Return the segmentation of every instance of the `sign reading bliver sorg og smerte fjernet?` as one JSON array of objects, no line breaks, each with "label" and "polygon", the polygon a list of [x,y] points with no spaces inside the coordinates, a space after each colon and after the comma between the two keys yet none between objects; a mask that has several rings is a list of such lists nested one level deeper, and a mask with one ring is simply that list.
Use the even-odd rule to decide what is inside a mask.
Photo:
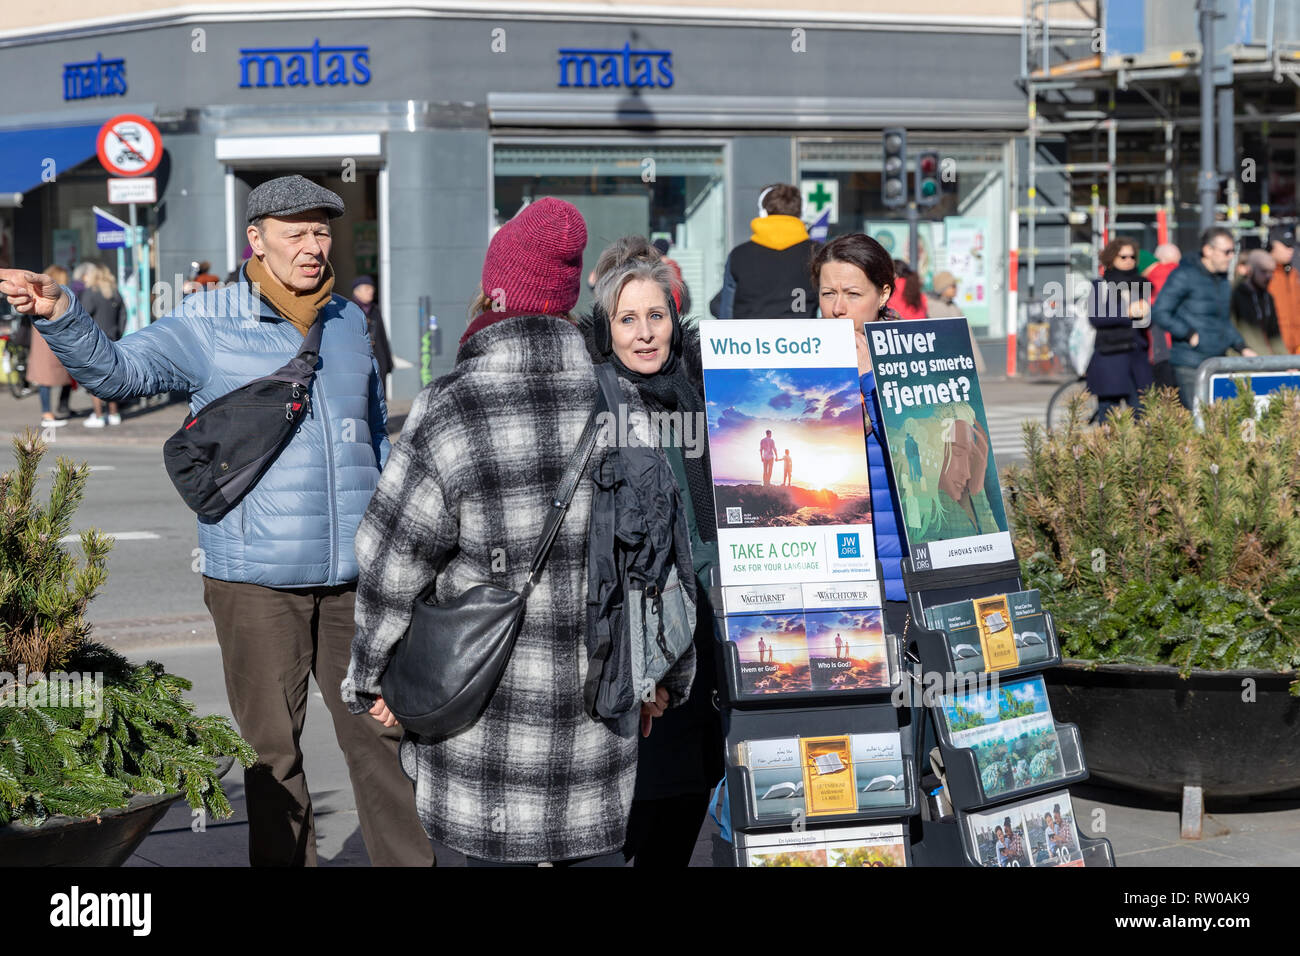
[{"label": "sign reading bliver sorg og smerte fjernet?", "polygon": [[701,321],[700,325],[708,428],[723,585],[814,582],[877,577],[862,409],[852,325],[848,320]]},{"label": "sign reading bliver sorg og smerte fjernet?", "polygon": [[873,378],[908,547],[916,571],[1010,560],[1014,556],[995,461],[965,318],[868,323],[864,328],[873,364]]}]

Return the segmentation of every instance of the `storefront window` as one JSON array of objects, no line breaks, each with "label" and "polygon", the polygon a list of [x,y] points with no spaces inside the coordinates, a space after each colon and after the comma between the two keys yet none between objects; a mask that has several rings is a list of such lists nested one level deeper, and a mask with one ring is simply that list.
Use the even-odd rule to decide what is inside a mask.
[{"label": "storefront window", "polygon": [[[997,338],[1006,334],[1006,165],[1002,143],[952,143],[912,136],[907,141],[910,190],[917,156],[926,148],[940,151],[943,188],[936,206],[922,210],[918,233],[919,263],[914,263],[929,290],[935,273],[949,271],[958,279],[957,303],[978,335]],[[880,241],[896,259],[909,259],[907,209],[886,209],[881,201],[882,146],[879,139],[851,143],[801,141],[798,166],[806,204],[805,218],[813,222],[821,212],[831,211],[828,236],[863,231]]]},{"label": "storefront window", "polygon": [[110,207],[107,202],[107,175],[97,161],[92,159],[71,170],[60,171],[57,180],[42,191],[48,198],[49,245],[45,251],[47,264],[56,263],[70,269],[82,261],[115,262],[115,252],[98,249],[93,207],[103,208],[126,219],[127,207]]},{"label": "storefront window", "polygon": [[[679,264],[691,299],[690,315],[707,317],[707,302],[721,286],[726,247],[725,157],[722,147],[661,146],[653,144],[618,146],[542,144],[536,145],[495,144],[494,151],[494,213],[497,226],[513,217],[528,203],[548,195],[571,202],[581,211],[588,228],[588,243],[584,256],[584,278],[589,275],[603,248],[616,238],[631,234],[667,239],[671,244],[668,256]],[[590,308],[591,296],[584,280],[579,309]]]}]

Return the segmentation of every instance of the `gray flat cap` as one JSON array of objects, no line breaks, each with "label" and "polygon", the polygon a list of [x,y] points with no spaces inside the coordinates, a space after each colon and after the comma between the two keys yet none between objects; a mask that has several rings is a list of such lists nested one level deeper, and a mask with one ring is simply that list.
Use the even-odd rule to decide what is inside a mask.
[{"label": "gray flat cap", "polygon": [[247,203],[247,219],[249,223],[265,216],[286,216],[316,209],[324,210],[330,219],[342,216],[344,212],[344,203],[339,195],[299,175],[295,174],[274,179],[257,186],[249,193]]}]

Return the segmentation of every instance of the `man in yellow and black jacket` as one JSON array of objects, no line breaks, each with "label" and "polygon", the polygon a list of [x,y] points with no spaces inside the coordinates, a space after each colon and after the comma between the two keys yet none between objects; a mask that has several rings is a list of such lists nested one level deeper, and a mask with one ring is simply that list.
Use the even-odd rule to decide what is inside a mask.
[{"label": "man in yellow and black jacket", "polygon": [[723,288],[710,304],[711,314],[720,319],[749,319],[814,318],[817,313],[817,292],[811,287],[809,266],[816,247],[801,219],[801,196],[797,187],[787,184],[772,184],[760,191],[760,216],[751,221],[752,238],[732,249],[725,266]]}]

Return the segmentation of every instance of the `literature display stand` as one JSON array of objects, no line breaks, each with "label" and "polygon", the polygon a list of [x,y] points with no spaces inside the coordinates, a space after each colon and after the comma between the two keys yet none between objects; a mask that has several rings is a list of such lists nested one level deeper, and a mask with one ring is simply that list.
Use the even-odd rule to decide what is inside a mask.
[{"label": "literature display stand", "polygon": [[[1051,722],[1059,744],[1060,769],[1049,778],[988,794],[974,749],[955,744],[940,701],[927,702],[945,778],[944,794],[955,815],[945,820],[923,819],[923,838],[914,850],[915,865],[1030,865],[1114,866],[1113,853],[1108,840],[1083,838],[1070,810],[1066,811],[1072,838],[1059,851],[1048,852],[1042,843],[1034,845],[1029,833],[1042,833],[1041,820],[1029,821],[1030,811],[1045,804],[1044,813],[1068,800],[1068,786],[1089,776],[1077,726]],[[1002,593],[1022,591],[1018,560],[950,570],[915,571],[909,558],[903,558],[904,585],[909,597],[909,621],[905,655],[928,675],[943,676],[946,688],[961,688],[963,677],[969,683],[991,675],[984,672],[959,674],[947,633],[917,624],[925,619],[925,608]],[[1060,663],[1060,649],[1050,611],[1043,610],[1047,648],[1047,659],[991,672],[1002,686]],[[1009,819],[1017,831],[1023,826],[1032,849],[999,864],[994,836]]]},{"label": "literature display stand", "polygon": [[[954,319],[873,322],[863,330],[871,357],[881,439],[903,546],[902,573],[909,609],[903,652],[913,697],[920,693],[917,724],[928,717],[934,729],[935,753],[918,754],[918,774],[928,790],[913,857],[917,865],[1043,866],[1114,865],[1108,842],[1081,839],[1066,786],[1088,776],[1077,727],[1053,722],[1041,671],[1060,663],[1061,654],[1051,614],[1042,608],[1038,592],[1024,590],[1007,517],[966,320]],[[935,776],[926,775],[925,763],[932,763]]]},{"label": "literature display stand", "polygon": [[[719,697],[726,747],[726,802],[735,841],[716,855],[737,866],[1057,866],[1114,865],[1108,841],[1082,839],[1066,787],[1088,776],[1077,727],[1053,722],[1041,672],[1062,659],[1054,625],[1035,591],[1024,591],[1002,498],[967,322],[961,318],[872,323],[864,330],[872,364],[869,407],[854,401],[862,386],[851,322],[837,320],[706,323],[702,328],[703,363],[721,566],[714,577]],[[876,431],[894,500],[909,611],[903,635],[886,633],[885,581],[871,543],[875,521],[866,456],[867,426]],[[925,719],[933,721],[936,745],[933,757],[922,744]]]},{"label": "literature display stand", "polygon": [[833,320],[735,320],[701,323],[702,366],[708,410],[708,439],[720,560],[713,577],[718,695],[725,738],[725,807],[735,839],[716,848],[721,866],[909,866],[911,820],[920,813],[918,756],[913,738],[919,711],[897,706],[903,673],[902,634],[887,633],[880,568],[874,548],[866,426],[852,322]]},{"label": "literature display stand", "polygon": [[[736,645],[726,639],[726,615],[719,609],[715,621],[719,675],[719,704],[722,709],[726,742],[726,791],[735,841],[724,861],[730,865],[840,865],[820,857],[816,863],[766,862],[762,864],[746,863],[754,854],[784,852],[786,858],[802,855],[872,853],[873,837],[893,863],[856,863],[852,865],[913,865],[908,820],[921,812],[912,721],[922,713],[894,705],[902,678],[900,635],[885,634],[886,682],[874,687],[828,691],[797,691],[767,694],[746,692]],[[848,762],[852,783],[846,806],[838,812],[809,806],[801,773],[808,741],[849,740]],[[716,609],[724,607],[720,588],[714,587]]]}]

